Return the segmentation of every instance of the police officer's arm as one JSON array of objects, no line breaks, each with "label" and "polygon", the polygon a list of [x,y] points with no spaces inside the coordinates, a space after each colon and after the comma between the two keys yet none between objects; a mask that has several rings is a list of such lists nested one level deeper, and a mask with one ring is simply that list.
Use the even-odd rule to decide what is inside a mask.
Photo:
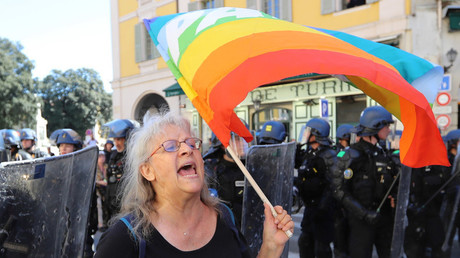
[{"label": "police officer's arm", "polygon": [[345,151],[341,151],[337,156],[337,160],[336,164],[332,169],[332,180],[333,194],[336,199],[355,217],[360,219],[364,219],[369,222],[376,218],[377,214],[375,213],[377,212],[369,211],[360,204],[349,192],[346,186],[346,180],[345,176],[351,176],[347,173],[346,169],[350,168],[350,166],[353,160],[359,157],[359,152],[351,148],[350,148]]},{"label": "police officer's arm", "polygon": [[335,165],[337,160],[336,153],[333,149],[328,149],[322,152],[321,153],[321,157],[324,162],[325,170],[325,176],[328,183],[327,188],[321,199],[319,204],[319,208],[326,208],[329,204],[330,206],[330,201],[334,198],[332,194],[334,189],[332,184],[333,176],[332,170]]}]

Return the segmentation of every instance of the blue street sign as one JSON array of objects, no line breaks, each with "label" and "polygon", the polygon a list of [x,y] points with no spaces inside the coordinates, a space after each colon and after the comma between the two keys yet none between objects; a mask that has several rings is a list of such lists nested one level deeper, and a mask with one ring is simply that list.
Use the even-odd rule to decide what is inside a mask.
[{"label": "blue street sign", "polygon": [[321,104],[320,108],[321,112],[321,117],[326,118],[328,117],[328,100],[326,99],[320,99],[320,104]]},{"label": "blue street sign", "polygon": [[440,91],[450,91],[451,89],[451,75],[449,74],[445,74],[443,77],[442,83],[438,89]]}]

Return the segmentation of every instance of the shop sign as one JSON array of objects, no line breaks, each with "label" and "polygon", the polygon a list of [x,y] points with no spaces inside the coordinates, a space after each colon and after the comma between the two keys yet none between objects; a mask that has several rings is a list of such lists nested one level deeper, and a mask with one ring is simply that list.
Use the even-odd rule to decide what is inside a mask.
[{"label": "shop sign", "polygon": [[338,79],[332,78],[326,79],[300,82],[288,84],[266,87],[259,87],[250,92],[246,98],[240,105],[253,105],[253,100],[258,99],[262,100],[262,104],[282,102],[304,99],[313,99],[323,97],[343,96],[348,95],[362,94],[362,91],[347,83]]}]

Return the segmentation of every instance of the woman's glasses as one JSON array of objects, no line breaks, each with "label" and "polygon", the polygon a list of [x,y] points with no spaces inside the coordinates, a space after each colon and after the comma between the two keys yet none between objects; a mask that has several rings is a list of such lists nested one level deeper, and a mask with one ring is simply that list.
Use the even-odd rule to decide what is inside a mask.
[{"label": "woman's glasses", "polygon": [[173,140],[168,140],[164,142],[155,150],[152,153],[148,158],[148,159],[154,155],[159,149],[163,147],[163,149],[167,152],[174,152],[179,150],[181,144],[184,143],[188,145],[192,150],[198,149],[201,147],[202,141],[201,139],[197,138],[188,138],[183,141]]}]

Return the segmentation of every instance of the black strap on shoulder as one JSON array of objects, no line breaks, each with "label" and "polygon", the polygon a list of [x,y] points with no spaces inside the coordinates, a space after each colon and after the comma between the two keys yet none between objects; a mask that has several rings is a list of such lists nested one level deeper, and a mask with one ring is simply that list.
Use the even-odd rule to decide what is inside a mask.
[{"label": "black strap on shoulder", "polygon": [[222,218],[232,231],[238,242],[238,244],[240,248],[241,253],[247,253],[248,251],[248,247],[246,242],[244,241],[242,236],[240,232],[236,226],[235,219],[233,213],[229,207],[223,203],[219,203],[218,207],[220,210],[222,214]]},{"label": "black strap on shoulder", "polygon": [[146,243],[144,239],[143,238],[139,238],[139,241],[134,231],[132,224],[135,218],[133,214],[128,214],[120,219],[127,227],[130,231],[136,243],[139,247],[139,258],[144,258],[145,256],[146,247]]}]

